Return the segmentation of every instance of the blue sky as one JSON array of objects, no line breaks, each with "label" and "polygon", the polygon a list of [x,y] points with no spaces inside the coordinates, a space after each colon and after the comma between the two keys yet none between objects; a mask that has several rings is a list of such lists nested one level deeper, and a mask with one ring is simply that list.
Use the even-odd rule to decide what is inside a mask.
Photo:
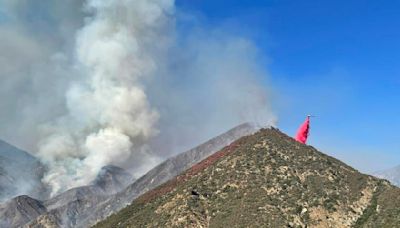
[{"label": "blue sky", "polygon": [[375,171],[400,164],[400,136],[398,132],[400,128],[400,70],[399,66],[400,56],[400,1],[381,1],[303,1],[287,0],[255,1],[236,0],[226,1],[204,0],[177,0],[178,8],[199,15],[203,23],[213,26],[224,26],[234,33],[248,37],[253,40],[258,47],[269,76],[265,86],[272,86],[274,93],[274,106],[279,118],[279,128],[292,136],[308,112],[319,116],[312,121],[312,128],[310,144],[327,153],[339,158],[365,172]]}]

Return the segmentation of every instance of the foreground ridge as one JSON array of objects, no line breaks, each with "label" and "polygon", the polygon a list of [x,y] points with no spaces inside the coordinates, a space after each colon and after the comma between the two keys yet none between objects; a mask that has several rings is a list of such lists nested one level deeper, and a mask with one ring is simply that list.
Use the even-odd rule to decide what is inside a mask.
[{"label": "foreground ridge", "polygon": [[177,177],[138,198],[129,206],[99,223],[94,227],[256,227],[400,227],[400,190],[387,182],[361,173],[340,161],[319,152],[311,146],[303,145],[275,129],[264,129],[254,134],[240,139],[204,160]]}]

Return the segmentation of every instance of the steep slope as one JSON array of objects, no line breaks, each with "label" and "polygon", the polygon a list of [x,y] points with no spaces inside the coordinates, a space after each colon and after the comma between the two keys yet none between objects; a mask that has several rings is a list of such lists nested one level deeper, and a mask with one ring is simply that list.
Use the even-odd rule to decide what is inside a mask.
[{"label": "steep slope", "polygon": [[38,160],[28,153],[17,148],[5,142],[0,140],[0,202],[3,202],[16,196],[21,195],[29,195],[35,198],[45,199],[49,193],[41,182],[41,178],[43,177],[44,167],[40,164]]},{"label": "steep slope", "polygon": [[9,227],[20,227],[40,215],[46,212],[46,208],[41,201],[31,198],[28,196],[22,195],[24,196],[19,196],[12,199],[6,202],[0,206],[0,227],[4,228]]},{"label": "steep slope", "polygon": [[400,190],[386,181],[362,174],[343,163],[319,152],[312,147],[298,143],[291,138],[274,129],[264,129],[253,135],[244,137],[192,167],[184,173],[138,198],[129,206],[98,224],[94,227],[307,227],[400,227]]},{"label": "steep slope", "polygon": [[97,206],[95,212],[79,224],[83,227],[88,226],[100,221],[111,214],[121,209],[130,203],[138,196],[162,184],[181,173],[195,164],[243,136],[251,134],[258,130],[255,125],[248,123],[244,123],[188,151],[168,159],[164,162],[154,168],[131,185],[130,185],[123,191],[113,196],[103,203]]},{"label": "steep slope", "polygon": [[387,179],[388,180],[393,184],[399,187],[400,187],[400,165],[393,168],[381,171],[380,171],[373,173],[373,175],[379,178]]}]

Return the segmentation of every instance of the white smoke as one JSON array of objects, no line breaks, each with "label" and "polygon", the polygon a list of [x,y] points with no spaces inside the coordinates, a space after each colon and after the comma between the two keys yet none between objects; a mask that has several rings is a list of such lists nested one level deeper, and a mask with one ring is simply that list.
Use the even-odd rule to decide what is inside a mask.
[{"label": "white smoke", "polygon": [[158,150],[162,150],[166,153],[174,153],[181,152],[201,143],[241,123],[252,122],[263,126],[270,125],[275,126],[277,119],[272,110],[270,89],[268,85],[268,75],[262,64],[262,60],[255,45],[247,38],[233,35],[223,28],[215,29],[196,24],[192,30],[188,31],[189,35],[180,38],[180,42],[176,43],[169,55],[174,56],[168,62],[167,69],[159,75],[169,75],[151,83],[149,94],[153,103],[159,108],[161,133],[153,142]]},{"label": "white smoke", "polygon": [[156,65],[153,58],[152,43],[156,43],[163,36],[162,31],[168,20],[166,13],[173,11],[173,1],[128,0],[108,1],[89,0],[86,7],[94,14],[87,18],[84,27],[77,33],[76,52],[76,66],[82,74],[81,80],[75,82],[67,92],[66,99],[69,113],[47,127],[45,137],[41,140],[38,154],[49,166],[49,174],[43,179],[52,186],[54,193],[67,188],[85,184],[92,180],[102,167],[109,164],[120,164],[128,159],[135,150],[141,150],[150,137],[158,133],[155,127],[158,117],[158,113],[150,107],[141,78],[149,77],[154,73]]},{"label": "white smoke", "polygon": [[[194,28],[183,32],[176,29],[176,20],[185,20],[177,15],[173,0],[73,0],[54,3],[49,0],[17,0],[3,2],[7,9],[5,22],[0,18],[0,31],[7,31],[7,36],[0,37],[0,48],[21,58],[6,57],[0,64],[0,74],[4,82],[0,87],[2,98],[3,110],[0,116],[0,123],[11,126],[0,130],[1,136],[23,148],[36,152],[37,156],[48,166],[48,172],[43,181],[52,186],[53,194],[72,187],[86,184],[94,178],[102,166],[111,164],[129,168],[135,176],[139,176],[163,158],[195,145],[237,124],[247,121],[256,121],[262,124],[274,124],[276,119],[271,110],[268,91],[263,82],[267,74],[259,59],[256,46],[247,38],[236,36],[222,29],[211,29],[195,23]],[[10,110],[24,110],[21,114],[16,115]],[[32,14],[39,18],[32,21]]]}]

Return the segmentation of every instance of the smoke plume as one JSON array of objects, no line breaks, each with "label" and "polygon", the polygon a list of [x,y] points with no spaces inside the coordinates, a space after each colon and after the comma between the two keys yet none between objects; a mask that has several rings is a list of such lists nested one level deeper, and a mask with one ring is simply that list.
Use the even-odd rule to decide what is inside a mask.
[{"label": "smoke plume", "polygon": [[139,176],[165,157],[190,147],[245,121],[272,125],[277,121],[271,111],[268,88],[264,85],[267,74],[259,59],[257,48],[248,38],[233,35],[222,28],[209,28],[198,23],[192,23],[190,28],[178,29],[176,24],[186,18],[181,16],[173,0],[75,0],[58,2],[33,0],[29,1],[17,0],[0,3],[5,10],[0,13],[0,49],[4,54],[0,62],[0,74],[3,82],[0,86],[1,106],[0,122],[6,127],[0,131],[0,136],[33,153],[49,168],[43,181],[52,187],[53,194],[69,188],[85,184],[92,180],[103,166],[111,164],[128,168],[135,176]]}]

